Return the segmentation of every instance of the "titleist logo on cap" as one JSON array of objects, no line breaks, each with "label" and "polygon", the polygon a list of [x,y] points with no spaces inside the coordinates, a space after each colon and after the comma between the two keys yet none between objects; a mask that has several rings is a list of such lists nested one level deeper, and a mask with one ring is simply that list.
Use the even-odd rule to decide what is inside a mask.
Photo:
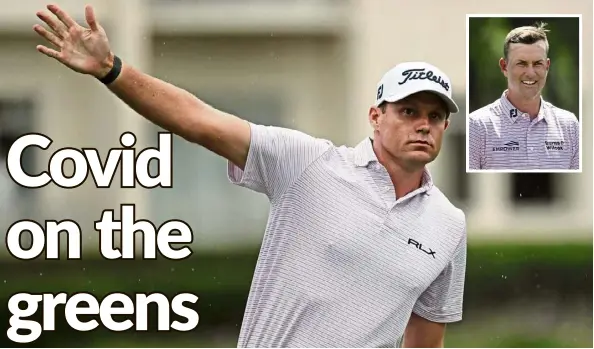
[{"label": "titleist logo on cap", "polygon": [[402,85],[409,81],[414,80],[428,80],[436,83],[440,85],[447,91],[449,91],[450,86],[441,76],[437,75],[432,71],[428,71],[424,68],[419,69],[411,69],[405,70],[401,75],[405,78],[397,84]]}]

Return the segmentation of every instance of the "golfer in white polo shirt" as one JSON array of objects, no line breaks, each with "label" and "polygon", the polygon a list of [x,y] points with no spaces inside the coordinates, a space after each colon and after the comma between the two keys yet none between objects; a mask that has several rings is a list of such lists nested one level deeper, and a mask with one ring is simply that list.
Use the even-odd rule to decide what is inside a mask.
[{"label": "golfer in white polo shirt", "polygon": [[469,143],[468,156],[470,170],[579,170],[579,122],[574,114],[553,105],[543,99],[541,94],[545,85],[551,61],[548,57],[549,45],[544,24],[536,26],[519,27],[513,30],[507,35],[504,44],[504,55],[499,62],[501,70],[507,79],[507,88],[496,101],[473,112],[469,117]]},{"label": "golfer in white polo shirt", "polygon": [[98,24],[90,6],[85,10],[89,29],[81,27],[56,6],[48,7],[60,20],[47,13],[38,14],[52,32],[35,25],[38,34],[62,49],[58,51],[40,45],[38,50],[76,71],[97,77],[117,96],[149,120],[229,160],[228,175],[232,182],[266,195],[272,205],[247,304],[238,343],[238,347],[385,347],[398,346],[443,347],[445,324],[461,320],[466,258],[466,227],[464,212],[453,206],[434,184],[426,166],[438,156],[450,114],[459,111],[452,98],[451,80],[435,66],[421,62],[403,63],[388,71],[378,85],[376,102],[370,107],[368,116],[374,138],[366,138],[354,147],[341,146],[289,129],[253,124],[212,107],[185,91],[141,72],[112,54],[104,31]]}]

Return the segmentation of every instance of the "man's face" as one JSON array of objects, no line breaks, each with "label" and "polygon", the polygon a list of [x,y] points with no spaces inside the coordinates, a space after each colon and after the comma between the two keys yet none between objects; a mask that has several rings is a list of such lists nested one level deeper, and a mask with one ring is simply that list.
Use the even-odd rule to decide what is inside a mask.
[{"label": "man's face", "polygon": [[501,69],[508,81],[508,88],[510,92],[525,99],[539,98],[542,90],[544,88],[550,64],[550,60],[546,56],[546,45],[544,41],[539,41],[533,44],[521,44],[519,43],[511,44],[509,48],[507,63],[503,58],[499,61]]},{"label": "man's face", "polygon": [[388,103],[384,113],[381,108],[371,107],[369,115],[369,119],[374,129],[374,142],[379,142],[385,153],[409,170],[413,170],[421,168],[435,159],[440,152],[443,134],[449,123],[447,119],[448,111],[445,102],[435,94],[428,92],[419,92],[395,103]]}]

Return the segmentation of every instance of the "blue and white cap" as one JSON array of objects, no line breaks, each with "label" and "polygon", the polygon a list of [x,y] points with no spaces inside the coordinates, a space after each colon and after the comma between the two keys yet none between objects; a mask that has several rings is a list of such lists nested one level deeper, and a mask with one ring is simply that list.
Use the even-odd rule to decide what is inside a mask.
[{"label": "blue and white cap", "polygon": [[376,104],[374,105],[378,106],[383,102],[396,102],[413,94],[424,91],[435,93],[444,100],[448,107],[450,113],[456,113],[460,110],[452,97],[452,83],[448,76],[435,66],[425,62],[405,62],[397,65],[384,74],[377,86]]}]

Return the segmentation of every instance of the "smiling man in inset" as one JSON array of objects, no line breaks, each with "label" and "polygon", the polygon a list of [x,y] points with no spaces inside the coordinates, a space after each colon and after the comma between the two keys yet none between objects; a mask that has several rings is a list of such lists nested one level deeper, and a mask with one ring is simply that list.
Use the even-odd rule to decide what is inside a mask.
[{"label": "smiling man in inset", "polygon": [[542,98],[542,91],[545,85],[551,62],[548,57],[549,45],[545,28],[546,24],[542,23],[534,26],[526,26],[513,29],[507,36],[504,43],[504,55],[499,62],[500,69],[507,79],[507,88],[498,100],[471,113],[469,117],[469,170],[579,170],[579,122],[574,114],[553,105]]}]

